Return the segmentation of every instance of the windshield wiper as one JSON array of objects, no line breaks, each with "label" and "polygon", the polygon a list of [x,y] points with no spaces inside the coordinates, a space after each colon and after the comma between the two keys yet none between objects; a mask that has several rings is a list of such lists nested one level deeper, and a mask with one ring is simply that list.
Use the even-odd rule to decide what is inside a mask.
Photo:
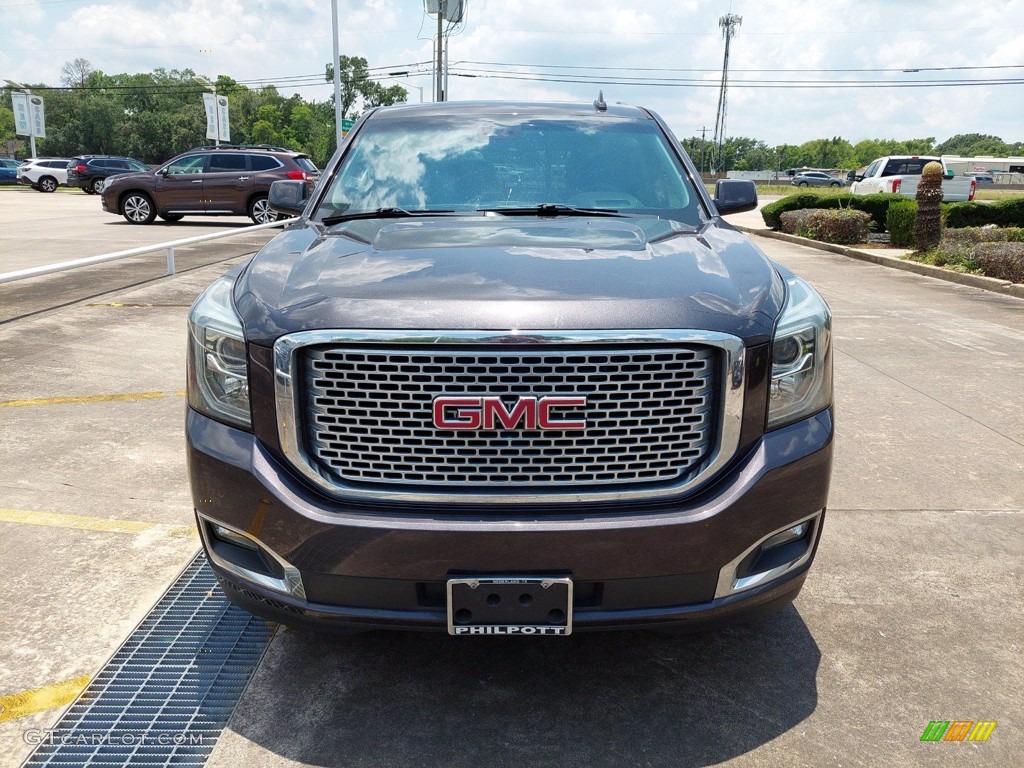
[{"label": "windshield wiper", "polygon": [[626,217],[632,215],[621,213],[617,209],[603,208],[590,208],[576,207],[558,203],[544,203],[534,206],[526,207],[492,208],[478,209],[479,212],[490,213],[512,216],[584,216]]},{"label": "windshield wiper", "polygon": [[383,207],[375,210],[350,212],[342,213],[327,217],[322,220],[323,225],[330,226],[349,221],[364,219],[409,218],[453,213],[453,210],[408,210],[397,207]]}]

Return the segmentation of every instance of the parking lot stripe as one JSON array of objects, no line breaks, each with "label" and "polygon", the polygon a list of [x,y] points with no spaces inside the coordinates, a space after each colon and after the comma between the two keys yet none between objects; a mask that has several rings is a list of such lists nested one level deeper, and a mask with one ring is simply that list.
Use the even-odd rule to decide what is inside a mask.
[{"label": "parking lot stripe", "polygon": [[159,527],[166,528],[167,535],[184,537],[197,535],[195,526],[168,526],[156,523],[128,520],[100,518],[69,514],[33,511],[5,508],[0,508],[0,522],[5,522],[59,528],[67,528],[92,531],[135,534]]},{"label": "parking lot stripe", "polygon": [[0,698],[0,723],[16,719],[65,705],[73,701],[90,682],[90,677],[86,675]]},{"label": "parking lot stripe", "polygon": [[184,397],[187,392],[183,390],[171,392],[164,392],[160,391],[109,395],[98,395],[29,399],[0,401],[0,407],[15,407],[68,404],[85,404],[105,402],[156,399],[168,397]]}]

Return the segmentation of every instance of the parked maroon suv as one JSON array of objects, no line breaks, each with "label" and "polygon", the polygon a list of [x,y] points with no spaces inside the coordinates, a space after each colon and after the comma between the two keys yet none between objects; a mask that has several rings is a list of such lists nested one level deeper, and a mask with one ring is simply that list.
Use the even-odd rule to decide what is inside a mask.
[{"label": "parked maroon suv", "polygon": [[102,191],[102,209],[110,213],[122,215],[132,224],[149,224],[157,215],[169,222],[177,221],[187,215],[247,215],[256,223],[272,222],[278,217],[267,205],[268,190],[274,181],[287,179],[303,181],[311,193],[320,172],[308,156],[297,151],[267,146],[198,147],[175,157],[157,170],[119,175],[108,180]]}]

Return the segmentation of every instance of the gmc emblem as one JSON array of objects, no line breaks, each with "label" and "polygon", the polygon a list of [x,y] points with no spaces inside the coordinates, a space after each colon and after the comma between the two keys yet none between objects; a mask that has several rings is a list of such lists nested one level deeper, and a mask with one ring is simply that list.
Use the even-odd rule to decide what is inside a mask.
[{"label": "gmc emblem", "polygon": [[433,400],[433,423],[438,429],[453,430],[533,429],[550,430],[585,430],[586,421],[556,417],[559,410],[586,407],[587,397],[544,396],[539,398],[532,396],[519,397],[509,409],[499,397],[440,396]]}]

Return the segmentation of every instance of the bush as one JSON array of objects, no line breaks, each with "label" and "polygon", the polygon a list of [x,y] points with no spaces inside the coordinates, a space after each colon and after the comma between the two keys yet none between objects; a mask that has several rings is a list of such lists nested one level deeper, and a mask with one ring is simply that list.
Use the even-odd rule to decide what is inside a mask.
[{"label": "bush", "polygon": [[986,226],[984,227],[969,227],[945,230],[942,240],[942,245],[968,247],[981,243],[1004,242],[1024,242],[1024,228]]},{"label": "bush", "polygon": [[878,194],[855,196],[849,193],[823,195],[811,193],[801,193],[786,197],[762,207],[761,212],[766,225],[772,229],[779,230],[781,226],[781,215],[786,212],[804,209],[849,209],[860,210],[868,213],[877,230],[882,231],[886,228],[886,218],[889,205],[894,202],[907,200],[904,196],[891,194]]},{"label": "bush", "polygon": [[819,241],[837,244],[854,244],[864,242],[867,238],[871,216],[867,212],[852,210],[817,210],[810,213],[806,222],[806,235]]},{"label": "bush", "polygon": [[1024,242],[1005,242],[993,243],[978,243],[972,250],[973,259],[985,274],[990,277],[1006,280],[1016,283],[1024,283]]},{"label": "bush", "polygon": [[806,230],[808,217],[818,209],[807,208],[793,211],[787,211],[781,214],[780,218],[781,222],[781,231],[790,234],[798,234]]},{"label": "bush", "polygon": [[821,195],[813,193],[800,193],[782,198],[761,208],[762,217],[769,228],[779,230],[781,226],[781,214],[790,211],[805,209],[835,208],[848,206],[851,195],[847,194],[833,195]]},{"label": "bush", "polygon": [[904,202],[909,199],[901,195],[888,193],[880,193],[860,196],[852,196],[849,207],[868,213],[878,231],[884,231],[886,227],[887,214],[890,205],[897,202]]},{"label": "bush", "polygon": [[886,228],[890,234],[890,243],[894,246],[906,248],[911,248],[915,246],[914,227],[917,209],[917,203],[912,200],[895,201],[887,208]]},{"label": "bush", "polygon": [[945,206],[946,213],[945,220],[946,226],[952,228],[979,227],[992,224],[1001,227],[1024,228],[1024,198],[1010,198],[989,204],[976,202],[964,202],[952,203]]}]

